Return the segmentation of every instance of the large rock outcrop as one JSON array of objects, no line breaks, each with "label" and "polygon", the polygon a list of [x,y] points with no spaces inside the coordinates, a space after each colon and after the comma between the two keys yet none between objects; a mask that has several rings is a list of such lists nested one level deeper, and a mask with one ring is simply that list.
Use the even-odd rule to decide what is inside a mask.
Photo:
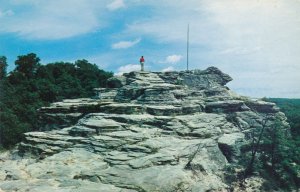
[{"label": "large rock outcrop", "polygon": [[5,153],[0,155],[0,189],[7,191],[117,191],[123,192],[136,191],[140,192],[167,191],[227,191],[229,187],[224,180],[224,169],[229,163],[234,163],[241,154],[240,148],[247,140],[252,129],[262,126],[262,121],[266,116],[275,115],[280,119],[283,126],[288,129],[285,117],[274,104],[239,96],[228,89],[225,85],[233,79],[215,67],[211,67],[203,71],[199,70],[176,72],[155,73],[149,72],[133,72],[125,74],[121,77],[113,77],[109,82],[110,88],[105,89],[101,88],[96,89],[96,98],[65,100],[40,109],[41,118],[44,124],[40,132],[29,132],[24,135],[24,140],[13,153]]}]

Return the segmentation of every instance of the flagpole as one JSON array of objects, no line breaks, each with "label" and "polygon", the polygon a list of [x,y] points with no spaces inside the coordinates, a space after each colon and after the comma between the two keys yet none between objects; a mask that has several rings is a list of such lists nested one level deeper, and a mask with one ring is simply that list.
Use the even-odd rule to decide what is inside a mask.
[{"label": "flagpole", "polygon": [[188,23],[187,30],[187,70],[189,70],[189,25]]}]

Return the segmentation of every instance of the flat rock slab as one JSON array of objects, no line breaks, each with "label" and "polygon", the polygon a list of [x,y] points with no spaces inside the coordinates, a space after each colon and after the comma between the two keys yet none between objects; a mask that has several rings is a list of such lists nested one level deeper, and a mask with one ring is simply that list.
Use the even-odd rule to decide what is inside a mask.
[{"label": "flat rock slab", "polygon": [[97,133],[102,132],[107,132],[123,130],[122,125],[112,120],[108,119],[101,118],[103,119],[88,119],[87,121],[81,122],[81,125],[87,127],[96,129],[96,131]]}]

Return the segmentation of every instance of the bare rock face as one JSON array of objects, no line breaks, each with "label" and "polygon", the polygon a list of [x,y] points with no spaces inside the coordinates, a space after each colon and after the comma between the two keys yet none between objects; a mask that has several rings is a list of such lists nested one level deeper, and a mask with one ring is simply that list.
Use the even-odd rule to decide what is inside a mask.
[{"label": "bare rock face", "polygon": [[44,124],[40,132],[30,132],[24,134],[24,140],[13,153],[0,155],[0,189],[7,191],[115,191],[122,192],[184,191],[227,191],[229,188],[224,180],[224,168],[242,155],[240,149],[245,144],[253,128],[262,126],[261,121],[267,116],[276,114],[285,128],[289,127],[284,116],[274,104],[239,96],[228,89],[225,84],[233,79],[213,66],[203,71],[199,70],[176,72],[157,73],[145,72],[133,72],[125,74],[121,77],[114,77],[109,81],[112,88],[102,89],[95,89],[96,95],[94,99],[83,99],[65,100],[39,110]]}]

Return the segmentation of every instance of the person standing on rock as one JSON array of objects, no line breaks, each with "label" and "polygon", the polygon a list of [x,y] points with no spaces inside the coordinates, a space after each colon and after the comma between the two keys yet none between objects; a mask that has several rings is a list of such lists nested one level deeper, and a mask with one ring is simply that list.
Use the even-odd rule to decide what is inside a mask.
[{"label": "person standing on rock", "polygon": [[144,64],[145,60],[143,56],[141,56],[140,61],[141,67],[141,71],[144,71]]}]

